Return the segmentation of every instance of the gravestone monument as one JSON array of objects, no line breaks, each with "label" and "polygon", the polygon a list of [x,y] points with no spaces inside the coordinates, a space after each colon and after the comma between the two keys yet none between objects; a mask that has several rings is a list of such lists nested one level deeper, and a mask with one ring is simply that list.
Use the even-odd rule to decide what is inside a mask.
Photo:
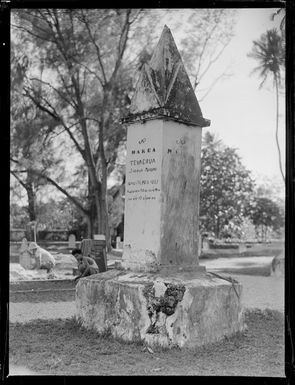
[{"label": "gravestone monument", "polygon": [[76,247],[76,238],[74,234],[70,234],[68,240],[68,247],[72,249]]},{"label": "gravestone monument", "polygon": [[95,236],[94,234],[94,239],[83,239],[81,243],[81,247],[82,255],[85,256],[89,256],[93,258],[96,262],[98,266],[100,272],[105,272],[107,269],[106,247],[105,235],[97,234]]},{"label": "gravestone monument", "polygon": [[199,239],[198,223],[199,215],[199,183],[201,167],[201,135],[202,127],[210,125],[209,121],[203,118],[198,102],[170,31],[166,26],[149,65],[144,65],[130,108],[130,115],[126,120],[129,124],[127,138],[126,180],[125,199],[125,221],[123,266],[132,270],[147,271],[157,270],[159,266],[171,266],[185,268],[197,267]]},{"label": "gravestone monument", "polygon": [[106,235],[101,234],[96,234],[95,236],[94,234],[94,239],[92,245],[92,254],[99,268],[99,272],[105,272],[107,269],[106,243],[105,236]]},{"label": "gravestone monument", "polygon": [[116,238],[116,249],[120,249],[121,247],[121,239],[118,235]]},{"label": "gravestone monument", "polygon": [[29,246],[28,242],[26,238],[23,238],[21,244],[19,251],[19,262],[22,267],[26,269],[33,269],[35,264],[33,258],[32,260],[32,256],[29,251]]},{"label": "gravestone monument", "polygon": [[273,276],[280,277],[284,277],[285,273],[285,250],[283,249],[279,254],[275,256],[272,260],[270,271],[270,274]]},{"label": "gravestone monument", "polygon": [[241,301],[242,286],[237,282],[229,280],[225,277],[217,277],[207,272],[204,267],[199,265],[200,239],[198,226],[199,218],[199,196],[201,165],[201,129],[211,123],[203,117],[198,102],[169,28],[165,26],[150,62],[143,67],[130,108],[130,113],[124,121],[128,123],[127,146],[124,238],[124,247],[121,268],[81,279],[76,288],[77,317],[84,327],[102,332],[110,331],[112,335],[127,341],[141,340],[150,345],[192,347],[216,341],[244,329],[244,322]]}]

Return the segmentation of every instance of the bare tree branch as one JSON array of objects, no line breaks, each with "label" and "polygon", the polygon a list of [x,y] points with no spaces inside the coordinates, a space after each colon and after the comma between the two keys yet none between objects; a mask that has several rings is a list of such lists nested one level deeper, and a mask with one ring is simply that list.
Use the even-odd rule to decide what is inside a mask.
[{"label": "bare tree branch", "polygon": [[204,69],[199,77],[199,83],[201,80],[208,71],[213,64],[214,63],[217,61],[224,51],[226,47],[227,47],[230,42],[229,39],[222,47],[219,52],[215,55],[213,59],[210,60],[205,69]]},{"label": "bare tree branch", "polygon": [[198,66],[195,77],[197,79],[198,76],[200,71],[202,60],[202,58],[204,54],[206,47],[214,32],[217,27],[217,23],[213,25],[213,27],[210,32],[207,36],[204,42],[201,52],[199,56]]},{"label": "bare tree branch", "polygon": [[36,81],[48,86],[49,87],[54,91],[65,101],[69,104],[75,109],[78,107],[72,102],[65,97],[62,92],[57,89],[49,83],[38,78],[32,77],[34,78],[30,78],[31,81]]},{"label": "bare tree branch", "polygon": [[54,43],[54,40],[49,39],[44,37],[42,37],[39,35],[35,34],[30,30],[21,26],[15,24],[11,24],[12,27],[16,28],[25,32],[32,36],[33,36],[38,39],[45,41],[52,42],[50,43]]},{"label": "bare tree branch", "polygon": [[53,66],[57,72],[62,83],[67,94],[70,98],[71,99],[75,109],[77,108],[77,105],[72,93],[70,92],[71,86],[70,86],[66,83],[65,79],[60,70],[59,65],[53,64],[52,62]]},{"label": "bare tree branch", "polygon": [[83,80],[81,92],[82,96],[84,94],[86,83],[87,73],[86,68],[83,73]]},{"label": "bare tree branch", "polygon": [[143,13],[143,8],[139,9],[138,10],[138,11],[133,18],[134,19],[130,19],[130,24],[133,24],[138,18],[141,13],[142,11]]},{"label": "bare tree branch", "polygon": [[84,160],[85,158],[85,152],[81,147],[72,133],[69,128],[64,122],[62,118],[58,114],[55,110],[53,106],[48,102],[48,100],[43,99],[48,106],[52,109],[52,111],[48,108],[41,104],[29,91],[30,90],[25,90],[26,95],[30,98],[37,107],[48,114],[52,117],[57,121],[61,123],[62,127],[63,126],[78,150],[81,154]]},{"label": "bare tree branch", "polygon": [[114,70],[111,76],[110,83],[112,83],[113,79],[115,79],[120,66],[125,51],[128,38],[128,36],[130,28],[130,22],[129,18],[131,13],[130,9],[126,11],[126,16],[125,21],[123,27],[121,31],[120,37],[118,45],[118,55],[115,66]]},{"label": "bare tree branch", "polygon": [[19,164],[19,161],[15,159],[14,160],[11,156],[10,158],[10,162],[11,161],[15,163]]},{"label": "bare tree branch", "polygon": [[89,215],[89,213],[82,205],[77,199],[70,194],[55,181],[46,175],[41,172],[37,170],[30,170],[32,173],[44,179],[54,186],[67,197],[70,201],[74,203],[77,208],[85,215]]},{"label": "bare tree branch", "polygon": [[81,8],[82,20],[85,25],[89,35],[90,39],[94,46],[96,50],[96,52],[97,58],[99,63],[103,78],[103,84],[106,84],[107,82],[106,74],[105,73],[103,64],[101,59],[101,55],[100,48],[97,43],[92,33],[87,19],[85,14]]},{"label": "bare tree branch", "polygon": [[205,94],[204,93],[200,99],[199,97],[199,101],[202,102],[205,98],[211,91],[213,88],[217,83],[217,82],[223,78],[231,76],[230,74],[223,73],[221,74],[216,78],[214,80],[206,91]]},{"label": "bare tree branch", "polygon": [[17,180],[26,190],[27,188],[27,187],[26,183],[22,181],[22,180],[17,174],[14,170],[10,170],[10,172]]},{"label": "bare tree branch", "polygon": [[102,87],[104,86],[103,80],[99,77],[97,73],[89,68],[89,67],[82,63],[78,63],[76,60],[76,63],[83,67],[87,71],[91,74],[94,75],[97,80],[98,80]]}]

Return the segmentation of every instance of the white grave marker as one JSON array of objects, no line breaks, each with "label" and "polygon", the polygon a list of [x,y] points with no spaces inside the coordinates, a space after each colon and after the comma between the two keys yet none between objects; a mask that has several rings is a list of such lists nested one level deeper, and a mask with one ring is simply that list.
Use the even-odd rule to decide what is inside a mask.
[{"label": "white grave marker", "polygon": [[209,125],[209,121],[203,118],[199,105],[170,31],[165,27],[149,65],[145,65],[138,82],[130,108],[130,114],[128,119],[126,175],[124,238],[123,267],[137,271],[155,271],[162,267],[173,266],[190,268],[198,266],[199,242],[198,215],[199,209],[199,191],[201,144],[202,127]]}]

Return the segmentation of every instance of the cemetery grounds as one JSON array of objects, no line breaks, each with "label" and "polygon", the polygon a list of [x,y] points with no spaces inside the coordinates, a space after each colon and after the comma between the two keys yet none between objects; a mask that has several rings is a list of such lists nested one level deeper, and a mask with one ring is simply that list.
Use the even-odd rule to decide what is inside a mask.
[{"label": "cemetery grounds", "polygon": [[[284,322],[283,277],[269,277],[269,259],[261,256],[251,259],[257,263],[252,263],[250,258],[243,258],[239,264],[233,269],[233,259],[229,258],[222,271],[220,260],[200,260],[207,266],[207,270],[233,277],[243,283],[245,316],[247,327],[246,331],[216,343],[190,350],[174,348],[169,350],[161,348],[150,348],[141,343],[124,343],[107,335],[99,335],[95,332],[82,329],[75,319],[75,285],[70,279],[56,280],[53,286],[44,286],[42,291],[36,289],[36,282],[24,284],[20,280],[18,285],[10,285],[9,371],[10,375],[125,375],[166,375],[284,377]],[[108,259],[111,266],[117,256],[110,255]]]}]

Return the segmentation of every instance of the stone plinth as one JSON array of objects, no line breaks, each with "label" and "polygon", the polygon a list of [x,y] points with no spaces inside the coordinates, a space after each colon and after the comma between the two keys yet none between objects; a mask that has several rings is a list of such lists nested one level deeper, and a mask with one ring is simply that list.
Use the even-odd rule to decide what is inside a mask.
[{"label": "stone plinth", "polygon": [[244,324],[240,298],[242,290],[240,283],[234,284],[206,273],[187,272],[145,273],[128,272],[121,270],[111,270],[104,273],[81,279],[77,285],[76,296],[77,318],[85,328],[95,330],[100,333],[109,332],[115,337],[127,341],[143,341],[150,346],[156,346],[171,347],[175,346],[192,348],[220,340],[224,337],[243,330]]}]

